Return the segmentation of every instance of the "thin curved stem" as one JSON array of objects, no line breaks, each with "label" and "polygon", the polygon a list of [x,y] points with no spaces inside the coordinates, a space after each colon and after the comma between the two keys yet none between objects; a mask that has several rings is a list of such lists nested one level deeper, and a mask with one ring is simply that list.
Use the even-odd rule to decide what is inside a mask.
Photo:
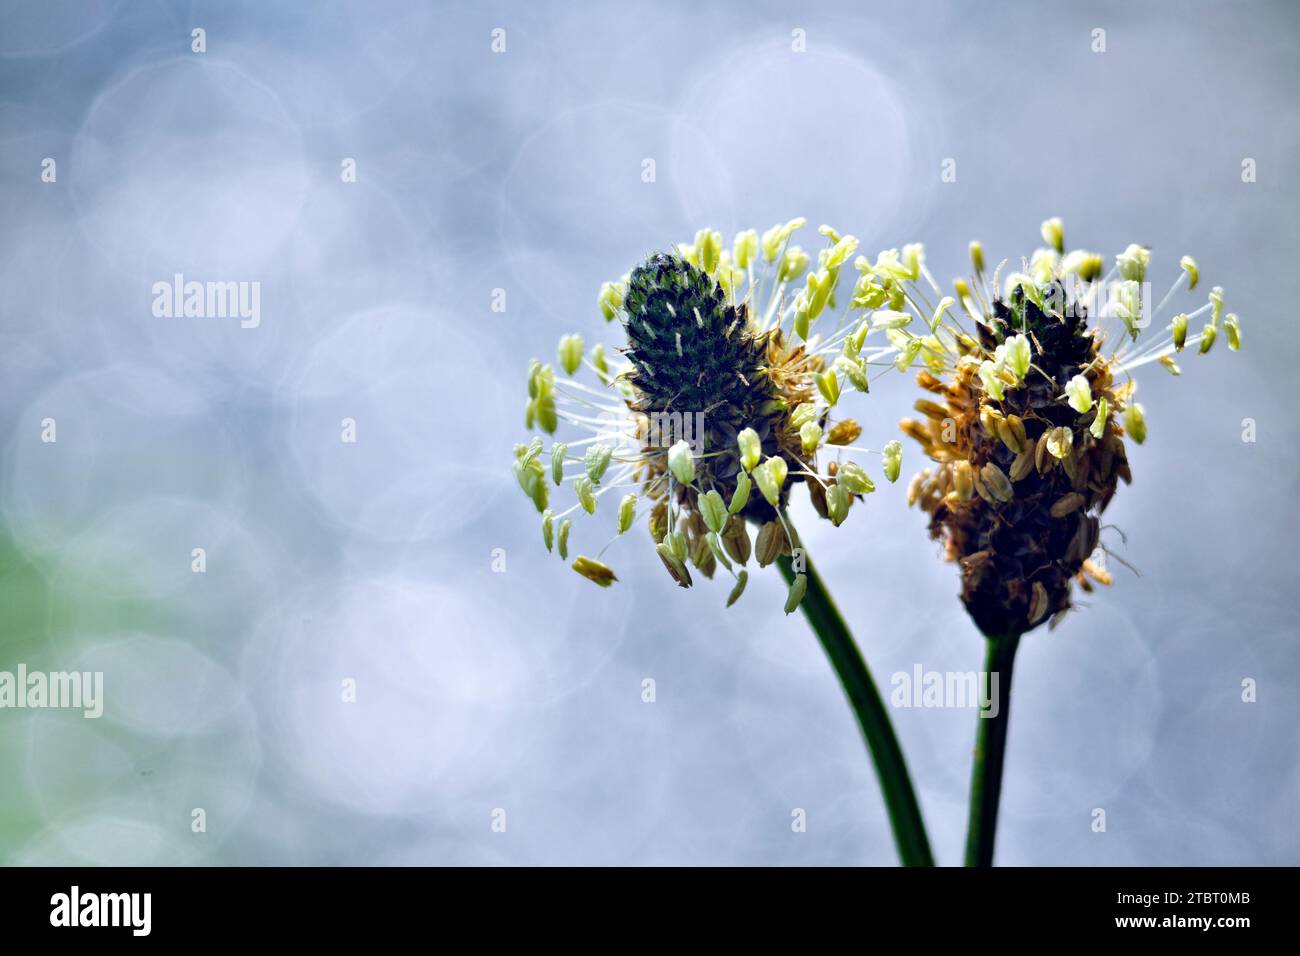
[{"label": "thin curved stem", "polygon": [[[907,866],[933,866],[934,862],[920,809],[903,754],[882,699],[860,652],[816,569],[805,555],[803,572],[807,579],[807,590],[800,606],[829,659],[846,693],[867,744],[881,787],[901,862]],[[792,582],[796,575],[789,557],[778,558],[778,565],[787,582]]]},{"label": "thin curved stem", "polygon": [[985,673],[998,675],[998,707],[993,717],[979,716],[973,765],[968,830],[965,862],[967,866],[992,866],[1010,712],[1013,666],[1021,634],[987,637]]}]

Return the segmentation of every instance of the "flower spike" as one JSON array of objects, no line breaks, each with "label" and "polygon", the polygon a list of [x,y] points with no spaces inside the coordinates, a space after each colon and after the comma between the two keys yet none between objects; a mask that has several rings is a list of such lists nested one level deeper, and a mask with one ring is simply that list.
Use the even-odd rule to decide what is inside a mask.
[{"label": "flower spike", "polygon": [[[849,517],[853,500],[875,490],[865,468],[853,460],[862,428],[851,419],[833,420],[832,413],[853,391],[867,393],[872,366],[905,368],[925,355],[926,339],[908,329],[934,330],[948,323],[952,297],[922,313],[864,273],[857,240],[825,224],[818,230],[826,245],[814,254],[791,242],[806,221],[797,217],[765,231],[739,231],[728,248],[717,230],[700,229],[691,241],[650,256],[622,279],[602,285],[597,298],[603,319],[619,323],[627,339],[622,348],[589,347],[578,333],[560,339],[557,368],[534,361],[529,370],[526,423],[552,435],[563,425],[588,433],[551,443],[544,468],[540,438],[516,453],[517,480],[540,513],[545,511],[544,542],[566,554],[572,512],[598,515],[601,496],[614,493],[617,536],[629,531],[642,513],[667,574],[682,587],[693,586],[695,572],[710,578],[719,568],[736,579],[732,602],[744,591],[744,567],[753,555],[749,526],[757,529],[759,564],[770,564],[793,550],[786,511],[793,488],[806,484],[817,512],[838,527]],[[916,278],[924,274],[923,251],[915,246],[880,256],[894,275]],[[897,479],[902,453],[895,441],[883,453],[884,473],[890,481]],[[574,569],[604,587],[616,581],[583,557]],[[571,506],[550,508],[549,487],[572,484]],[[836,298],[845,272],[858,273],[853,295]],[[584,368],[596,372],[594,383],[580,380]]]},{"label": "flower spike", "polygon": [[[1233,350],[1241,341],[1239,319],[1224,312],[1224,290],[1215,286],[1203,308],[1160,319],[1165,306],[1200,282],[1199,266],[1185,255],[1171,289],[1153,309],[1149,291],[1152,250],[1134,243],[1117,256],[1115,281],[1101,279],[1101,257],[1091,252],[1066,252],[1063,223],[1053,217],[1040,227],[1047,247],[1034,252],[1027,271],[1010,274],[1002,285],[983,276],[983,246],[970,244],[974,275],[956,282],[959,299],[974,325],[968,330],[951,314],[936,323],[926,368],[917,381],[940,400],[917,402],[925,417],[900,423],[935,463],[913,479],[908,499],[929,514],[931,535],[945,542],[948,557],[960,565],[963,605],[985,636],[1015,637],[1069,610],[1073,584],[1088,589],[1110,577],[1092,557],[1100,545],[1100,517],[1122,482],[1132,481],[1126,438],[1139,445],[1148,437],[1144,408],[1133,400],[1135,370],[1154,361],[1179,374],[1172,354],[1190,346],[1209,353],[1221,329]],[[861,280],[888,297],[911,302],[927,292],[884,256]],[[1209,310],[1211,317],[1200,333],[1188,335],[1189,320]]]}]

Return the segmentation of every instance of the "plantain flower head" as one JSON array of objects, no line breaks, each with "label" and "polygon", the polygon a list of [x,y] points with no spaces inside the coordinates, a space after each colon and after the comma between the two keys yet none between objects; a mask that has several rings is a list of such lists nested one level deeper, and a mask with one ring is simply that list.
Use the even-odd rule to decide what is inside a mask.
[{"label": "plantain flower head", "polygon": [[[1148,434],[1144,410],[1134,399],[1134,370],[1154,362],[1178,376],[1177,354],[1189,350],[1206,354],[1221,336],[1234,351],[1241,345],[1238,317],[1223,314],[1223,290],[1215,287],[1201,307],[1160,319],[1169,304],[1197,290],[1200,269],[1186,256],[1170,289],[1153,307],[1148,278],[1150,250],[1130,244],[1107,271],[1102,256],[1084,251],[1067,252],[1060,219],[1042,224],[1045,243],[1019,270],[1002,276],[1005,262],[988,276],[981,244],[971,243],[972,275],[955,281],[954,296],[944,296],[926,269],[919,245],[905,255],[885,253],[871,271],[886,295],[901,297],[918,333],[900,325],[900,349],[919,341],[919,385],[933,396],[915,402],[920,418],[901,421],[902,430],[919,443],[934,465],[914,476],[907,497],[929,515],[931,536],[945,543],[947,556],[961,566],[961,600],[981,632],[992,637],[1019,635],[1050,619],[1053,624],[1071,607],[1072,584],[1111,583],[1103,561],[1092,558],[1099,545],[1100,517],[1122,482],[1132,482],[1125,439],[1141,444]],[[1204,321],[1201,331],[1189,335],[1189,326]]]},{"label": "plantain flower head", "polygon": [[[836,289],[858,241],[823,225],[824,247],[814,257],[789,241],[805,220],[796,219],[767,231],[742,231],[726,249],[718,232],[701,229],[694,241],[650,256],[625,277],[602,285],[597,302],[605,322],[620,324],[624,342],[614,350],[599,345],[588,351],[577,334],[560,339],[559,370],[535,360],[530,369],[526,425],[552,435],[574,432],[547,446],[540,437],[516,448],[515,472],[521,487],[542,514],[543,542],[567,560],[572,518],[578,511],[595,514],[602,498],[617,497],[617,538],[645,517],[649,538],[670,577],[682,587],[692,587],[695,571],[711,579],[720,565],[735,580],[728,606],[744,592],[751,558],[764,567],[799,545],[785,514],[793,486],[806,485],[818,514],[839,526],[854,502],[875,489],[866,469],[854,459],[861,430],[853,420],[834,416],[843,392],[867,390],[872,365],[890,365],[892,343],[867,344],[875,328],[857,299],[837,310]],[[573,568],[603,587],[617,579],[598,559],[580,557]],[[882,454],[885,475],[897,479],[902,449],[893,441]],[[786,610],[792,611],[803,593],[796,579]],[[551,506],[551,490],[568,501]]]}]

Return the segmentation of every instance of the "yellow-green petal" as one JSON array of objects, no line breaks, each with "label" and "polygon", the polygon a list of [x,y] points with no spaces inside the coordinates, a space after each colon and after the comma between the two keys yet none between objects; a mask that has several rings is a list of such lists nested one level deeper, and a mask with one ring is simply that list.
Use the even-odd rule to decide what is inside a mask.
[{"label": "yellow-green petal", "polygon": [[1125,410],[1124,417],[1125,429],[1137,444],[1142,444],[1145,440],[1147,434],[1144,410],[1141,404],[1135,403],[1130,403]]},{"label": "yellow-green petal", "polygon": [[735,488],[727,511],[731,514],[737,514],[744,508],[748,501],[752,485],[749,475],[743,471],[738,474]]},{"label": "yellow-green petal", "polygon": [[729,595],[726,606],[729,607],[736,603],[742,595],[745,589],[748,579],[748,572],[743,569],[738,574],[736,583]]},{"label": "yellow-green petal", "polygon": [[562,337],[559,344],[558,355],[561,366],[567,374],[573,375],[581,365],[585,347],[581,335],[572,334]]},{"label": "yellow-green petal", "polygon": [[593,491],[593,486],[591,481],[585,474],[576,478],[574,482],[574,489],[580,504],[587,513],[594,514],[597,507],[597,499]]},{"label": "yellow-green petal", "polygon": [[807,587],[807,578],[805,574],[797,574],[790,587],[784,609],[787,615],[797,609],[806,593]]},{"label": "yellow-green petal", "polygon": [[620,534],[625,533],[635,523],[637,495],[633,493],[627,493],[620,502],[618,513],[618,530]]},{"label": "yellow-green petal", "polygon": [[728,514],[727,508],[720,494],[714,489],[699,497],[699,509],[706,526],[714,533],[720,533],[725,525]]},{"label": "yellow-green petal", "polygon": [[740,431],[737,438],[741,461],[745,470],[752,472],[755,466],[759,461],[761,456],[761,442],[757,433],[754,429],[746,427]]},{"label": "yellow-green petal", "polygon": [[600,586],[606,588],[618,580],[614,572],[607,566],[597,560],[579,555],[572,564],[573,570]]}]

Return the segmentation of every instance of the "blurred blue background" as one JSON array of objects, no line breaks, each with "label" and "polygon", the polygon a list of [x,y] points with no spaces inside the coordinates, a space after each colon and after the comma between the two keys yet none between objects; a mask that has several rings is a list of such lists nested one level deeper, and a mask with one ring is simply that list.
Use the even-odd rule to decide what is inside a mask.
[{"label": "blurred blue background", "polygon": [[[0,23],[0,666],[104,671],[106,714],[0,710],[0,858],[9,863],[889,864],[895,859],[881,800],[852,717],[821,651],[799,616],[785,618],[776,574],[757,575],[742,603],[724,612],[725,584],[678,592],[639,535],[609,551],[621,583],[595,590],[542,548],[536,515],[509,475],[510,446],[523,439],[524,368],[566,332],[610,336],[594,305],[599,284],[704,225],[732,233],[802,215],[860,236],[865,253],[918,240],[941,280],[966,270],[966,242],[980,237],[991,260],[1030,254],[1043,218],[1062,215],[1070,244],[1114,255],[1131,241],[1151,244],[1159,290],[1189,252],[1243,320],[1244,351],[1186,360],[1181,380],[1148,366],[1140,392],[1152,437],[1131,455],[1136,482],[1114,501],[1106,540],[1133,566],[1054,632],[1034,632],[1021,650],[998,859],[1005,864],[1300,864],[1295,540],[1299,434],[1295,412],[1300,66],[1295,3],[735,3],[5,2]],[[956,600],[957,579],[904,501],[904,483],[882,487],[836,532],[802,509],[804,534],[883,686],[897,670],[976,670],[983,647]],[[974,720],[969,710],[895,710],[940,862],[959,862]],[[261,323],[153,317],[151,285],[173,277],[261,283]],[[849,405],[878,448],[917,395],[898,375]],[[598,549],[608,529],[577,523],[575,550]],[[341,419],[356,419],[358,442],[340,442]],[[43,419],[57,421],[57,443],[40,441]],[[207,550],[207,573],[190,571],[196,547]],[[1244,678],[1258,684],[1257,703],[1240,701]],[[191,52],[192,29],[206,30],[206,53]],[[642,679],[656,680],[656,703],[642,703]]]}]

